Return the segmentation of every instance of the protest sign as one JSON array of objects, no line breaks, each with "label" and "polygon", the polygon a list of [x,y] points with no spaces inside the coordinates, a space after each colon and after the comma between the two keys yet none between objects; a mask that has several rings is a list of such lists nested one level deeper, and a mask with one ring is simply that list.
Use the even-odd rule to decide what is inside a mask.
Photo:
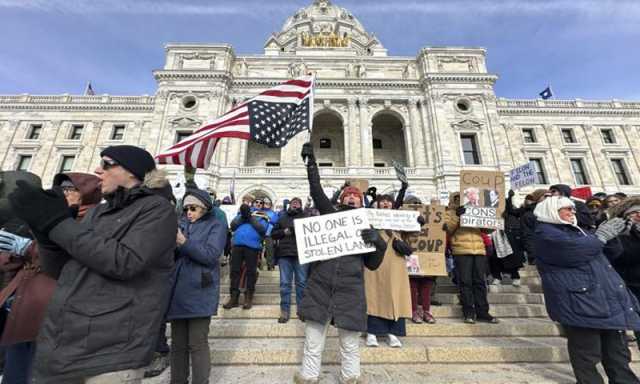
[{"label": "protest sign", "polygon": [[225,213],[227,220],[228,224],[230,224],[232,220],[236,217],[239,211],[239,205],[229,205],[223,204],[218,207]]},{"label": "protest sign", "polygon": [[449,203],[449,195],[450,195],[448,191],[440,191],[439,194],[439,201],[441,205],[447,206]]},{"label": "protest sign", "polygon": [[405,168],[404,166],[394,160],[393,159],[392,164],[395,170],[397,179],[401,182],[404,183],[408,183]]},{"label": "protest sign", "polygon": [[342,256],[375,251],[375,246],[364,243],[360,234],[362,229],[370,228],[366,209],[362,208],[331,214],[298,219],[294,219],[294,226],[299,260],[300,264],[306,264],[312,262],[327,260]]},{"label": "protest sign", "polygon": [[505,192],[504,176],[502,172],[496,171],[472,171],[462,170],[460,176],[460,189],[461,203],[466,209],[465,214],[460,217],[460,226],[466,227],[504,229],[504,223],[502,216],[505,206]]},{"label": "protest sign", "polygon": [[411,231],[415,232],[420,231],[420,225],[417,221],[419,213],[415,211],[384,209],[365,209],[368,216],[370,225],[376,229],[386,229],[400,231]]},{"label": "protest sign", "polygon": [[422,227],[420,232],[414,232],[405,234],[404,239],[413,250],[413,254],[407,258],[407,267],[410,275],[425,276],[447,276],[445,257],[446,234],[443,228],[445,213],[445,207],[440,205],[434,205],[430,206],[422,205],[411,205],[407,206],[403,206],[403,209],[413,209],[418,211],[426,220],[426,224]]},{"label": "protest sign", "polygon": [[530,163],[517,167],[510,171],[510,177],[511,189],[514,190],[520,189],[527,186],[532,185],[537,183],[536,170],[534,162],[528,162]]},{"label": "protest sign", "polygon": [[369,188],[369,183],[367,179],[348,179],[347,181],[351,187],[352,186],[353,186],[359,189],[362,193],[366,193],[368,188]]},{"label": "protest sign", "polygon": [[592,192],[591,187],[579,187],[581,188],[576,188],[572,189],[571,196],[582,200],[585,201],[592,197]]}]

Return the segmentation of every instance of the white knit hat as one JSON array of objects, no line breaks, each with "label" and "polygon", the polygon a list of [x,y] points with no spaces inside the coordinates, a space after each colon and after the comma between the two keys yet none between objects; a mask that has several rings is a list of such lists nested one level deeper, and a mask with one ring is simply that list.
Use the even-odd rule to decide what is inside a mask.
[{"label": "white knit hat", "polygon": [[206,205],[200,200],[196,197],[190,194],[185,197],[185,198],[183,202],[183,206],[185,207],[190,206],[197,206],[201,207],[206,211],[207,209]]}]

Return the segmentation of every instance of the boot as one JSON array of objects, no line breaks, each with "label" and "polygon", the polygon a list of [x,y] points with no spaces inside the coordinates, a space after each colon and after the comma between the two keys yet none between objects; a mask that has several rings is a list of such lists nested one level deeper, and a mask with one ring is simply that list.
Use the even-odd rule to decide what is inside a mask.
[{"label": "boot", "polygon": [[301,374],[298,372],[297,371],[294,375],[293,382],[296,384],[315,384],[319,383],[319,379],[307,379],[303,378]]},{"label": "boot", "polygon": [[254,293],[250,291],[245,291],[243,309],[247,310],[252,308],[252,304]]},{"label": "boot", "polygon": [[239,294],[241,294],[237,291],[232,293],[228,300],[223,306],[224,309],[229,309],[234,308],[239,306]]},{"label": "boot", "polygon": [[290,314],[288,311],[282,310],[280,316],[278,320],[278,323],[282,323],[280,324],[286,323],[288,322],[290,318]]}]

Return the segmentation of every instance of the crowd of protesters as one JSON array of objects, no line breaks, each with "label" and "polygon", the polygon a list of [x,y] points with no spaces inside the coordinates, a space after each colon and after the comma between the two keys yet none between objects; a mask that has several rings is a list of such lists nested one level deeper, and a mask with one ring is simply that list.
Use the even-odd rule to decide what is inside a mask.
[{"label": "crowd of protesters", "polygon": [[[0,172],[0,268],[3,280],[0,296],[0,343],[4,360],[3,383],[140,383],[143,377],[157,375],[170,365],[171,383],[208,383],[211,369],[208,335],[212,316],[218,315],[222,266],[229,263],[229,298],[222,304],[223,310],[252,309],[261,262],[269,271],[278,268],[280,279],[280,323],[290,322],[294,291],[298,319],[306,324],[301,367],[293,379],[297,383],[315,383],[320,379],[322,355],[329,326],[337,327],[341,360],[341,383],[361,383],[359,344],[363,335],[366,347],[377,348],[381,337],[393,348],[401,348],[407,320],[417,324],[437,322],[431,311],[437,278],[409,274],[406,260],[414,253],[404,232],[372,229],[361,230],[361,238],[373,251],[302,265],[299,260],[294,220],[360,208],[394,209],[423,203],[414,196],[406,196],[408,185],[405,181],[396,195],[378,194],[375,188],[364,191],[346,183],[331,199],[324,194],[312,145],[304,144],[302,154],[307,169],[310,197],[292,196],[275,211],[271,199],[247,196],[229,218],[218,205],[233,203],[233,198],[215,199],[215,194],[189,183],[183,196],[173,196],[170,184],[147,151],[133,146],[111,146],[102,151],[96,174],[66,173],[55,175],[52,189],[43,190],[39,177],[24,171]],[[572,187],[560,184],[529,193],[521,206],[514,205],[514,191],[507,193],[503,230],[461,227],[461,217],[466,211],[457,192],[450,195],[443,226],[447,236],[446,253],[451,280],[456,284],[464,323],[499,323],[490,312],[488,293],[506,283],[521,286],[520,270],[528,263],[539,271],[549,317],[563,326],[567,339],[570,361],[579,383],[602,383],[596,366],[601,362],[611,382],[639,382],[629,365],[628,329],[640,336],[640,258],[640,197],[599,193],[584,201],[572,197]],[[166,337],[166,323],[171,325],[170,347]],[[418,216],[421,227],[429,218]]]}]

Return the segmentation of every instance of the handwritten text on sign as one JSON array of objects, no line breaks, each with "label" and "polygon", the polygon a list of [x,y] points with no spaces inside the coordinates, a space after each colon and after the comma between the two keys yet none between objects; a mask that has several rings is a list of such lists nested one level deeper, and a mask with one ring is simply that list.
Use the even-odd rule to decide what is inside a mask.
[{"label": "handwritten text on sign", "polygon": [[342,256],[375,251],[375,246],[364,243],[360,234],[362,229],[370,228],[368,217],[365,209],[356,209],[336,213],[294,220],[297,247],[300,264],[332,259]]},{"label": "handwritten text on sign", "polygon": [[420,225],[417,220],[420,212],[414,211],[407,211],[387,209],[367,209],[366,212],[368,215],[370,225],[376,229],[386,229],[400,231],[420,231]]},{"label": "handwritten text on sign", "polygon": [[516,190],[536,183],[537,181],[535,165],[532,161],[530,163],[517,167],[510,171],[510,177],[511,189]]},{"label": "handwritten text on sign", "polygon": [[409,259],[407,265],[409,274],[421,276],[447,276],[445,257],[446,234],[443,229],[445,210],[445,206],[405,205],[402,209],[413,209],[420,213],[426,220],[426,224],[417,232],[405,234],[404,238],[414,252]]},{"label": "handwritten text on sign", "polygon": [[460,193],[462,205],[466,208],[466,212],[461,217],[460,223],[462,227],[490,228],[497,229],[503,229],[504,225],[502,214],[505,208],[505,192],[504,176],[501,172],[495,171],[461,170],[460,175]]}]

